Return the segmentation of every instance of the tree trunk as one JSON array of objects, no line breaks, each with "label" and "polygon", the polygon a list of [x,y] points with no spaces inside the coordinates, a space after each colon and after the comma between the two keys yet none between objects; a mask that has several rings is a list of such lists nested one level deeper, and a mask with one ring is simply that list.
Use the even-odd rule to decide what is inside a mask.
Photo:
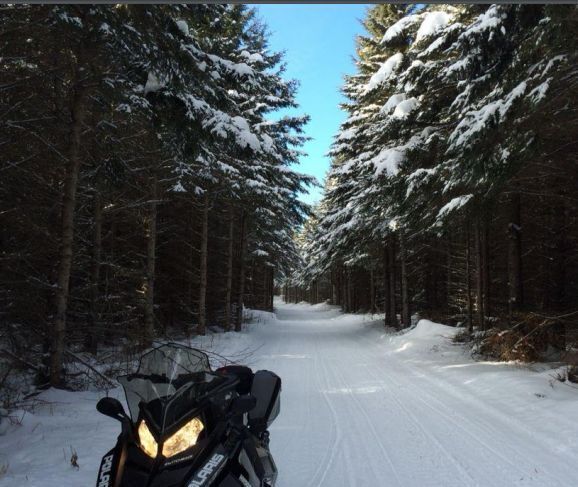
[{"label": "tree trunk", "polygon": [[145,348],[150,346],[155,334],[154,294],[155,269],[156,265],[156,250],[157,228],[157,182],[156,177],[152,180],[151,195],[151,200],[149,204],[149,212],[146,225],[147,239],[147,255],[146,272],[145,295],[145,308],[144,312],[145,332],[145,337],[143,345]]},{"label": "tree trunk", "polygon": [[471,258],[470,253],[470,223],[468,220],[466,223],[466,245],[465,262],[466,266],[465,270],[466,276],[467,309],[468,329],[471,334],[473,331],[473,308],[471,288],[471,275],[470,262]]},{"label": "tree trunk", "polygon": [[397,328],[398,326],[396,310],[396,306],[395,285],[396,281],[395,262],[395,234],[391,234],[389,240],[390,240],[389,251],[389,293],[390,305],[391,319],[390,323],[393,327]]},{"label": "tree trunk", "polygon": [[347,304],[347,279],[346,272],[344,267],[342,267],[340,272],[341,272],[340,278],[341,280],[341,306],[344,311],[346,310]]},{"label": "tree trunk", "polygon": [[337,280],[337,299],[335,304],[341,306],[342,306],[343,298],[343,281],[342,270],[340,266],[339,266],[336,272],[337,276],[336,278]]},{"label": "tree trunk", "polygon": [[483,308],[485,317],[489,317],[491,312],[490,305],[490,260],[489,237],[489,226],[487,214],[484,212],[482,224],[482,245],[483,277]]},{"label": "tree trunk", "polygon": [[315,303],[319,303],[319,280],[316,280],[315,283]]},{"label": "tree trunk", "polygon": [[351,308],[352,303],[351,288],[351,270],[347,268],[346,275],[346,287],[347,285],[346,297],[345,312],[347,313],[351,313],[352,309]]},{"label": "tree trunk", "polygon": [[91,271],[90,290],[90,300],[89,329],[86,335],[86,347],[91,353],[96,354],[98,346],[98,337],[101,332],[97,329],[99,325],[98,312],[99,289],[102,254],[102,227],[103,213],[101,193],[97,190],[94,194],[94,221],[93,242]]},{"label": "tree trunk", "polygon": [[196,224],[197,220],[197,212],[193,201],[191,200],[189,206],[190,214],[188,220],[188,227],[190,231],[189,239],[187,264],[188,266],[186,294],[189,314],[189,320],[186,325],[186,335],[189,336],[191,331],[189,321],[192,323],[194,319],[193,315],[193,311],[195,307],[195,295],[194,291],[196,287],[196,278],[197,251],[193,243],[197,240]]},{"label": "tree trunk", "polygon": [[[107,254],[107,261],[112,262],[116,262],[118,224],[113,218],[111,222],[109,236],[108,234],[107,239],[110,243],[105,250]],[[104,296],[109,296],[113,291],[114,287],[116,284],[116,275],[111,265],[104,266],[103,293]],[[106,339],[111,339],[112,337],[111,328],[107,322],[103,334]]]},{"label": "tree trunk", "polygon": [[69,139],[68,158],[64,182],[60,234],[60,245],[58,259],[58,266],[56,300],[56,313],[53,324],[50,360],[50,385],[59,386],[62,382],[62,372],[66,327],[70,280],[73,256],[74,220],[78,181],[81,162],[80,153],[82,127],[86,112],[85,102],[86,90],[78,81],[81,76],[85,77],[83,55],[81,50],[76,68],[75,83],[71,106],[71,123]]},{"label": "tree trunk", "polygon": [[243,209],[241,217],[240,253],[239,282],[237,300],[237,304],[235,326],[235,331],[239,332],[242,330],[243,310],[245,286],[245,257],[247,245],[247,218],[246,213]]},{"label": "tree trunk", "polygon": [[481,224],[480,217],[477,217],[475,225],[475,233],[476,255],[476,289],[477,319],[480,330],[485,330],[483,288],[483,266]]},{"label": "tree trunk", "polygon": [[228,240],[227,263],[226,290],[225,307],[225,330],[229,331],[231,328],[232,288],[233,280],[233,262],[234,240],[234,209],[232,204],[229,205]]},{"label": "tree trunk", "polygon": [[263,269],[264,276],[263,277],[264,288],[263,293],[263,299],[262,299],[264,310],[269,310],[270,296],[270,266],[264,266]]},{"label": "tree trunk", "polygon": [[268,310],[269,296],[269,276],[268,267],[265,266],[263,269],[262,291],[261,302],[264,310]]},{"label": "tree trunk", "polygon": [[563,311],[572,301],[572,297],[569,304],[567,289],[569,262],[567,258],[568,250],[572,249],[571,244],[568,243],[568,234],[572,224],[568,225],[570,213],[565,201],[566,197],[563,192],[559,192],[559,199],[558,203],[554,205],[553,226],[553,244],[551,248],[553,258],[551,268],[551,280],[553,287],[548,293],[552,292],[552,297],[548,300],[556,311]]},{"label": "tree trunk", "polygon": [[206,304],[207,282],[207,268],[208,246],[208,230],[209,208],[209,195],[206,190],[203,200],[202,223],[200,258],[199,292],[198,315],[198,324],[197,333],[200,335],[206,335]]},{"label": "tree trunk", "polygon": [[375,313],[376,309],[375,302],[375,287],[374,272],[374,268],[370,269],[370,311],[372,314]]},{"label": "tree trunk", "polygon": [[316,302],[316,280],[313,280],[310,291],[310,298],[311,304],[315,304]]},{"label": "tree trunk", "polygon": [[274,304],[275,284],[274,278],[275,274],[275,269],[271,267],[270,272],[270,311],[274,311]]},{"label": "tree trunk", "polygon": [[244,299],[248,299],[249,303],[257,304],[255,297],[255,290],[256,286],[255,277],[255,258],[251,258],[250,264],[245,272],[246,275],[244,287]]},{"label": "tree trunk", "polygon": [[383,254],[384,276],[384,299],[385,327],[392,326],[391,314],[392,315],[391,309],[390,290],[390,276],[389,253],[389,249],[388,240],[387,237],[384,241]]},{"label": "tree trunk", "polygon": [[453,298],[454,298],[453,290],[455,285],[453,281],[454,273],[453,267],[454,265],[454,261],[452,253],[453,251],[453,245],[452,232],[449,232],[446,238],[447,247],[446,252],[447,261],[446,268],[446,272],[445,301],[444,299],[445,304],[444,309],[446,309],[448,314],[452,314],[453,309],[456,302]]},{"label": "tree trunk", "polygon": [[521,215],[520,192],[515,192],[510,194],[509,199],[509,218],[507,231],[508,239],[508,275],[509,301],[509,309],[510,321],[512,321],[513,312],[520,310],[521,306],[523,305],[522,280],[521,274],[522,270],[521,255]]},{"label": "tree trunk", "polygon": [[403,233],[400,233],[399,241],[400,245],[399,251],[401,268],[401,294],[402,306],[401,313],[402,323],[405,328],[411,326],[411,320],[408,285],[407,266],[407,258],[405,242],[405,237]]},{"label": "tree trunk", "polygon": [[335,305],[336,303],[337,305],[338,295],[338,289],[337,285],[336,274],[334,270],[332,269],[330,274],[331,278],[331,283],[330,281],[331,289],[331,304]]}]

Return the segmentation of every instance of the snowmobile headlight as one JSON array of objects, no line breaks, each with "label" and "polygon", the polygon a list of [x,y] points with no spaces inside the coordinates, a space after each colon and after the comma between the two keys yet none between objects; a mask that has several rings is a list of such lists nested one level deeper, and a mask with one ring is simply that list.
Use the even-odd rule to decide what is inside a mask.
[{"label": "snowmobile headlight", "polygon": [[167,439],[163,444],[162,453],[165,458],[168,458],[177,454],[195,445],[200,434],[205,427],[199,418],[193,418],[179,429],[179,430]]},{"label": "snowmobile headlight", "polygon": [[[165,441],[162,448],[162,453],[165,458],[173,456],[195,445],[200,434],[205,427],[199,418],[193,418]],[[143,451],[152,458],[157,457],[158,445],[144,420],[139,423],[138,432],[140,444]]]},{"label": "snowmobile headlight", "polygon": [[153,458],[157,457],[158,445],[155,439],[149,429],[145,421],[143,419],[138,426],[138,434],[142,450],[148,455]]}]

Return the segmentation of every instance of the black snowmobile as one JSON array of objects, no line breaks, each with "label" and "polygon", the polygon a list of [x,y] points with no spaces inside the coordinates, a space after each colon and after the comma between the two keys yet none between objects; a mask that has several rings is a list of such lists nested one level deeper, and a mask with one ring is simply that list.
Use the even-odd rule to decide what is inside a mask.
[{"label": "black snowmobile", "polygon": [[281,381],[274,373],[263,370],[253,373],[250,368],[242,366],[228,366],[212,371],[206,354],[198,350],[176,344],[167,344],[154,349],[142,356],[137,372],[118,378],[124,388],[130,415],[126,414],[120,402],[113,398],[102,398],[97,405],[98,411],[121,422],[122,430],[115,447],[103,457],[97,479],[96,487],[274,487],[276,480],[277,470],[269,449],[269,434],[267,428],[279,413]]}]

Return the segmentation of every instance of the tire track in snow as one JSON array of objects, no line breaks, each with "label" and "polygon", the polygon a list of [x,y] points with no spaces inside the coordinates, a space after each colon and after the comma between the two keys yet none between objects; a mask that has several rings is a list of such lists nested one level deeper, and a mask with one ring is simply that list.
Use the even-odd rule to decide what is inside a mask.
[{"label": "tire track in snow", "polygon": [[[533,430],[529,428],[517,418],[511,415],[506,415],[491,403],[483,402],[486,407],[483,412],[490,415],[498,421],[502,423],[507,423],[509,428],[514,428],[520,434],[526,436],[529,442],[533,441]],[[468,408],[481,411],[480,402],[475,400],[470,394],[465,394],[452,383],[439,374],[435,374],[435,380],[443,385],[443,391],[458,401],[468,404]],[[429,385],[433,383],[432,378],[425,375],[415,367],[409,364],[400,362],[401,365],[416,377],[425,381]],[[484,428],[495,428],[495,424],[482,419],[480,415],[474,415],[475,420],[479,427]],[[566,456],[569,462],[575,462],[576,456],[566,451],[557,451],[555,455],[562,455]],[[574,422],[562,417],[568,427],[574,426]],[[557,447],[558,443],[548,441],[553,449]],[[436,398],[437,402],[447,409],[447,405],[443,403]],[[505,409],[508,403],[501,402]],[[465,421],[472,421],[472,419],[464,418]]]},{"label": "tire track in snow", "polygon": [[[360,462],[357,466],[346,470],[349,477],[349,484],[355,486],[359,485],[359,480],[352,473],[360,471],[360,466],[364,467],[369,466],[375,479],[379,479],[381,476],[373,464],[371,452],[367,447],[365,442],[356,445],[355,451],[352,452],[350,441],[343,441],[341,452],[349,465],[352,465],[351,460],[355,455],[360,456],[364,461]],[[357,399],[351,392],[348,392],[341,397],[353,400],[355,403],[353,408],[346,402],[343,403],[347,410],[345,415],[341,415],[342,419],[350,427],[356,419],[360,410],[364,411]],[[344,381],[342,375],[338,373],[340,367],[330,367],[326,358],[323,362],[326,372],[331,375],[333,384],[332,385],[336,391],[346,391],[349,384]],[[402,485],[394,465],[385,450],[383,455],[388,459],[391,470],[396,478],[397,484]],[[368,423],[370,429],[375,434],[375,429],[371,423]],[[363,449],[364,455],[359,455],[359,449]],[[357,431],[362,428],[356,426]],[[338,397],[332,393],[331,396]],[[375,440],[379,441],[377,436]]]},{"label": "tire track in snow", "polygon": [[[319,391],[331,413],[332,421],[332,441],[324,456],[323,462],[319,464],[307,487],[317,487],[321,486],[328,472],[332,465],[338,449],[338,445],[341,443],[342,437],[341,429],[339,423],[339,419],[336,411],[328,397],[326,392],[329,388],[328,376],[328,372],[323,360],[319,360],[319,354],[315,352],[315,369],[319,387]],[[319,377],[320,363],[323,370],[324,384],[319,384]],[[315,334],[316,344],[319,342],[319,334]],[[317,481],[319,474],[321,478]]]},{"label": "tire track in snow", "polygon": [[[357,406],[351,414],[353,418],[356,414],[361,413],[372,436],[387,462],[395,478],[396,482],[400,487],[404,486],[397,469],[388,451],[384,446],[371,418],[369,416],[364,406],[353,392],[350,387],[343,387],[344,390],[349,389],[347,395]],[[339,384],[343,386],[350,386],[350,384],[345,381],[341,372],[336,372],[336,375],[339,375],[338,380]],[[379,479],[381,475],[374,466],[372,462],[367,462],[370,466],[374,475],[375,479]],[[340,371],[340,367],[334,367],[333,371]],[[367,451],[367,445],[363,448]],[[371,455],[367,455],[367,458],[371,458]]]},{"label": "tire track in snow", "polygon": [[[322,486],[336,457],[338,452],[344,451],[346,457],[350,457],[347,445],[347,443],[342,441],[343,435],[341,425],[337,411],[330,398],[328,391],[330,390],[331,386],[329,378],[330,374],[330,370],[325,360],[322,358],[320,362],[325,380],[325,388],[320,391],[332,412],[332,416],[338,432],[337,439],[335,443],[329,447],[332,453],[329,461],[323,471],[323,473],[318,483],[314,485]],[[319,341],[319,334],[316,335],[318,343]],[[342,450],[338,447],[346,447]]]},{"label": "tire track in snow", "polygon": [[[312,394],[305,393],[304,401],[295,403],[290,392],[296,388],[285,378],[292,378],[291,368],[296,365],[293,360],[281,360],[277,358],[293,354],[293,350],[287,350],[287,343],[280,338],[281,334],[273,329],[267,332],[267,344],[266,355],[260,357],[259,368],[268,368],[276,372],[282,379],[281,405],[282,411],[287,409],[287,402],[293,405],[289,428],[293,429],[292,433],[284,435],[284,442],[279,445],[278,440],[283,428],[281,421],[275,421],[271,428],[271,441],[274,457],[280,467],[283,462],[283,455],[292,456],[296,450],[303,451],[303,441],[312,451],[315,447],[306,432],[308,421],[312,416]],[[300,382],[301,390],[307,392],[312,391],[312,374],[305,374],[304,383]],[[286,485],[284,469],[280,469],[278,481],[279,486]],[[295,463],[293,463],[293,469],[307,476],[307,466],[303,465],[299,468],[295,468]],[[281,415],[281,420],[285,422],[287,413]],[[293,321],[280,320],[290,325]],[[299,443],[300,448],[294,448],[295,443]],[[270,360],[275,360],[275,364],[270,363]]]},{"label": "tire track in snow", "polygon": [[[526,464],[527,460],[519,455],[512,449],[508,452],[511,456],[517,458],[515,462],[511,460],[486,442],[479,437],[488,435],[487,431],[496,431],[495,425],[486,423],[486,430],[479,425],[475,425],[472,421],[460,414],[460,422],[456,421],[450,414],[445,412],[438,408],[434,407],[431,403],[437,403],[447,410],[448,406],[442,402],[439,398],[426,391],[422,388],[418,388],[409,380],[403,385],[393,379],[394,374],[386,373],[391,371],[391,366],[393,362],[400,367],[410,371],[416,376],[417,370],[390,355],[390,360],[387,369],[382,368],[383,376],[391,383],[398,387],[413,391],[412,398],[420,402],[423,406],[436,414],[438,418],[441,417],[453,428],[460,431],[465,435],[471,438],[474,444],[477,444],[510,468],[501,468],[501,470],[507,473],[513,470],[518,472],[522,479],[532,474],[534,466]],[[565,486],[564,482],[556,475],[542,467],[541,474],[546,474],[549,478],[554,479],[558,482],[560,486]],[[467,424],[473,429],[477,431],[479,435],[475,435],[467,428],[462,424]],[[380,364],[384,364],[384,357],[379,355],[375,355]],[[366,343],[374,345],[369,339],[363,338]],[[488,460],[487,464],[491,464],[496,468],[496,463]],[[519,465],[527,465],[527,469],[522,469]],[[422,396],[427,395],[427,402]],[[455,398],[464,402],[462,398],[457,397]],[[409,374],[405,373],[402,375],[406,376]],[[443,392],[447,392],[445,387]],[[479,456],[479,449],[477,453]]]},{"label": "tire track in snow", "polygon": [[[457,469],[461,474],[472,483],[467,485],[480,485],[468,471],[466,467],[430,432],[424,427],[422,423],[412,411],[407,406],[403,404],[395,394],[391,393],[389,395],[393,400],[399,409],[421,432],[423,437],[427,438],[439,448],[444,453],[446,457]],[[360,407],[367,420],[382,450],[384,449],[376,434],[375,429],[368,414],[364,410],[363,406],[359,403]],[[383,378],[376,374],[365,362],[363,366],[371,377],[375,380],[383,383]],[[403,485],[399,480],[399,476],[396,475],[399,484]],[[360,358],[361,354],[358,354],[358,359]],[[362,359],[367,358],[364,355]],[[356,347],[357,351],[360,347]],[[399,384],[395,385],[399,388]]]},{"label": "tire track in snow", "polygon": [[[432,405],[429,401],[439,404],[445,409],[448,407],[436,397],[426,392],[429,402],[415,394],[417,400],[421,402],[424,406],[445,419],[450,425],[459,430],[488,451],[522,475],[522,478],[532,474],[532,469],[536,473],[534,465],[527,464],[527,459],[517,454],[513,448],[509,451],[509,455],[515,458],[515,462],[511,460],[485,441],[479,438],[488,434],[487,431],[496,431],[495,425],[485,423],[485,428],[480,425],[476,425],[473,421],[460,414],[460,422],[456,421],[451,415]],[[560,486],[566,485],[559,477],[540,465],[542,474],[557,481]],[[519,465],[527,465],[527,470],[522,469]],[[478,434],[475,434],[470,430],[476,430]],[[404,363],[400,365],[407,367]],[[420,389],[423,396],[423,389]],[[467,429],[464,424],[469,426]],[[552,487],[551,483],[548,487]],[[508,427],[512,426],[509,423]]]}]

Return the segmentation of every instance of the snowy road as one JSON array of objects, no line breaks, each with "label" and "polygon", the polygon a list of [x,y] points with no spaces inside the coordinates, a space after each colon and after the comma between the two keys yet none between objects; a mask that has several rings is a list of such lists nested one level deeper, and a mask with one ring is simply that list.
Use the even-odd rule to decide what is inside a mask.
[{"label": "snowy road", "polygon": [[264,346],[257,365],[271,367],[284,378],[282,414],[272,430],[273,447],[280,469],[281,487],[298,486],[511,486],[515,485],[578,486],[577,391],[560,391],[558,401],[567,405],[571,417],[561,417],[559,412],[545,410],[540,403],[554,392],[542,375],[494,364],[475,364],[436,333],[394,338],[383,336],[379,324],[363,323],[363,318],[307,306],[278,304],[277,323],[261,331]]},{"label": "snowy road", "polygon": [[[282,412],[271,428],[271,446],[280,471],[278,487],[336,487],[359,486],[449,487],[578,486],[578,390],[550,378],[551,372],[534,372],[516,365],[474,362],[447,338],[455,330],[423,320],[414,331],[398,336],[384,334],[381,323],[359,315],[344,315],[329,306],[289,305],[276,302],[276,317],[266,313],[255,314],[260,321],[241,334],[230,333],[206,338],[196,345],[230,356],[247,356],[251,367],[272,369],[283,378]],[[7,465],[8,473],[0,478],[1,487],[85,487],[93,485],[100,456],[112,445],[118,433],[118,423],[94,413],[94,404],[102,393],[47,391],[37,409],[0,439],[0,465]],[[70,451],[77,451],[80,469],[70,467]]]}]

